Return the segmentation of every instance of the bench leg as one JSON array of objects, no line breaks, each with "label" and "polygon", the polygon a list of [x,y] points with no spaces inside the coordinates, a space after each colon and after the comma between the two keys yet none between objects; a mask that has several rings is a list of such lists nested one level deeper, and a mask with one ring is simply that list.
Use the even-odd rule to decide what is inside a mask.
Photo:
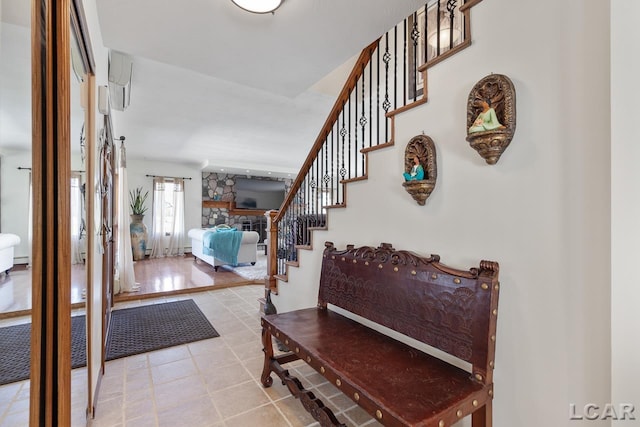
[{"label": "bench leg", "polygon": [[264,362],[263,369],[261,377],[261,381],[264,387],[269,387],[273,384],[273,380],[271,377],[271,362],[274,355],[272,341],[272,337],[271,333],[264,326],[262,329],[262,338],[264,357]]},{"label": "bench leg", "polygon": [[472,414],[472,427],[492,427],[492,400],[488,400],[487,403]]}]

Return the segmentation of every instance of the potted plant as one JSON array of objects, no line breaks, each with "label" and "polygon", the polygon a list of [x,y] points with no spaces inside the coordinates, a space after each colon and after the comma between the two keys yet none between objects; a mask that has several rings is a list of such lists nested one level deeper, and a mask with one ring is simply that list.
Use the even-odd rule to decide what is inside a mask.
[{"label": "potted plant", "polygon": [[144,215],[147,210],[145,203],[148,196],[148,190],[143,195],[142,192],[143,191],[142,187],[136,187],[134,191],[129,191],[130,199],[130,204],[132,215]]},{"label": "potted plant", "polygon": [[137,187],[133,191],[129,191],[131,212],[131,221],[130,226],[131,242],[134,260],[139,260],[144,259],[146,252],[146,244],[148,235],[146,226],[143,221],[144,214],[147,210],[145,203],[148,196],[148,191],[143,193],[142,187]]}]

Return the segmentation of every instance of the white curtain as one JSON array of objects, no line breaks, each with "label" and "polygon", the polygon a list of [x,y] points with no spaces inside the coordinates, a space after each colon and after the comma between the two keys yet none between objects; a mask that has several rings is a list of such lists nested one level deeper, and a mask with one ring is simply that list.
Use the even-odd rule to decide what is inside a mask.
[{"label": "white curtain", "polygon": [[173,223],[169,222],[169,228],[170,238],[166,254],[175,256],[177,255],[184,256],[184,236],[185,232],[184,219],[184,206],[185,202],[184,197],[184,179],[175,179],[174,181],[172,197],[173,201]]},{"label": "white curtain", "polygon": [[117,231],[116,236],[117,240],[116,247],[116,269],[114,281],[114,293],[127,292],[134,292],[140,289],[137,285],[136,287],[133,256],[131,247],[130,224],[130,218],[128,212],[128,190],[126,160],[126,150],[124,146],[124,141],[121,141],[121,145],[118,151],[118,166],[116,172],[117,176],[116,201],[116,222]]},{"label": "white curtain", "polygon": [[164,256],[164,249],[165,245],[164,236],[164,230],[163,221],[165,209],[164,201],[165,185],[165,181],[164,177],[155,177],[153,181],[153,192],[152,215],[152,231],[150,240],[151,242],[151,252],[150,257],[154,258]]},{"label": "white curtain", "polygon": [[32,265],[32,258],[33,236],[33,193],[32,176],[32,172],[29,172],[29,191],[28,214],[28,230],[27,234],[28,246],[28,266],[31,267]]},{"label": "white curtain", "polygon": [[151,257],[158,257],[184,255],[184,179],[170,179],[163,177],[155,177],[153,185],[153,204],[152,221],[151,250]]},{"label": "white curtain", "polygon": [[71,175],[71,189],[70,193],[71,203],[70,207],[71,211],[71,264],[82,264],[84,261],[83,253],[84,249],[84,238],[85,224],[83,212],[83,203],[82,188],[83,182],[82,175],[74,171]]}]

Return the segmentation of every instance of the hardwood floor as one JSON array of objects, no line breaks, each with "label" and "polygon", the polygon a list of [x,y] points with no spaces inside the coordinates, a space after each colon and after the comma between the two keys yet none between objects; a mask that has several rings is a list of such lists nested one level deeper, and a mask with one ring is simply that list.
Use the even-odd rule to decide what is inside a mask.
[{"label": "hardwood floor", "polygon": [[[134,270],[137,284],[139,288],[138,292],[122,293],[114,297],[114,302],[145,299],[161,296],[219,289],[258,283],[262,285],[262,281],[251,281],[223,268],[215,272],[213,267],[201,261],[196,261],[190,254],[181,257],[149,258],[134,262]],[[23,266],[16,266],[8,275],[0,274],[0,319],[19,316],[29,315],[31,310],[31,270]],[[86,287],[86,274],[85,266],[81,264],[72,265],[71,301],[73,309],[84,307],[84,291]]]}]

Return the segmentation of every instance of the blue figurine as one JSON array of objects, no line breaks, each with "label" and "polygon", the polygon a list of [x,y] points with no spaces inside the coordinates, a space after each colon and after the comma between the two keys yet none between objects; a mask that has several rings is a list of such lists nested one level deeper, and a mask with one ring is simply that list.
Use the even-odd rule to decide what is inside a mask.
[{"label": "blue figurine", "polygon": [[414,164],[409,172],[402,173],[406,181],[417,180],[424,180],[424,171],[422,165],[421,165],[417,156],[413,157]]}]

